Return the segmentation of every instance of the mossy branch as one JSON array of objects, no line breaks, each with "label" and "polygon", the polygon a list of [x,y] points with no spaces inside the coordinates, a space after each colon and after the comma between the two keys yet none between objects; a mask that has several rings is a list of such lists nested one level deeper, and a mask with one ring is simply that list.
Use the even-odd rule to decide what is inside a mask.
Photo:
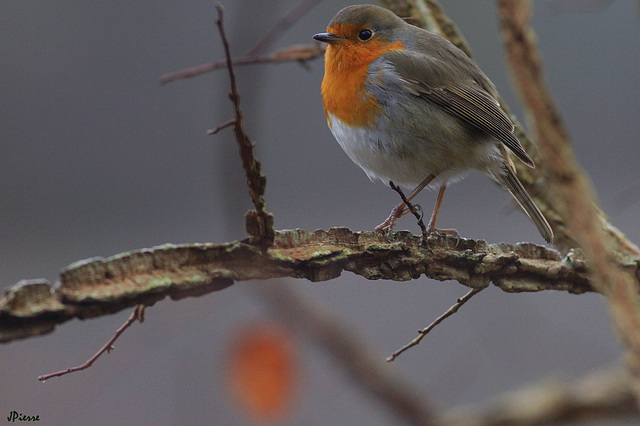
[{"label": "mossy branch", "polygon": [[[23,281],[9,288],[0,299],[0,342],[48,333],[57,325],[73,318],[90,318],[113,313],[138,304],[152,305],[168,296],[174,300],[206,294],[230,286],[235,281],[284,277],[305,278],[314,282],[334,279],[346,270],[369,279],[411,280],[423,275],[440,281],[454,280],[470,288],[484,287],[493,284],[506,292],[525,292],[556,290],[578,293],[593,291],[585,265],[574,252],[564,257],[555,250],[527,243],[494,245],[481,241],[461,239],[456,247],[456,239],[433,234],[424,246],[420,237],[403,231],[393,234],[390,240],[371,232],[355,232],[345,228],[334,228],[327,231],[288,230],[276,232],[273,246],[266,249],[250,244],[248,240],[217,244],[170,244],[122,253],[108,258],[93,258],[74,263],[61,272],[58,283],[54,286],[44,280]],[[629,263],[628,268],[632,270],[638,266]]]}]

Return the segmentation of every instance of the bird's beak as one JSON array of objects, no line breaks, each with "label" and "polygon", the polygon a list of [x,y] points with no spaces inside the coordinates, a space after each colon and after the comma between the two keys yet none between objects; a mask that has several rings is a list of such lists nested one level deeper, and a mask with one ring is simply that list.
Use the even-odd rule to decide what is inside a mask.
[{"label": "bird's beak", "polygon": [[335,44],[340,42],[344,39],[332,33],[319,33],[315,35],[314,34],[313,38],[318,41],[330,44]]}]

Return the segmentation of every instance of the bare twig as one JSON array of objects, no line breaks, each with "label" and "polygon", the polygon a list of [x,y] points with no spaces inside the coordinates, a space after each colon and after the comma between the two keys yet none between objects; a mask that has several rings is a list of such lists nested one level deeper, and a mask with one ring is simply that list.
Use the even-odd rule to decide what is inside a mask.
[{"label": "bare twig", "polygon": [[401,354],[412,347],[418,345],[425,336],[440,323],[450,316],[456,313],[462,305],[463,305],[474,296],[486,287],[471,288],[471,290],[461,298],[457,299],[456,303],[436,319],[427,327],[418,331],[419,335],[409,343],[398,350],[385,360],[388,362],[392,362]]},{"label": "bare twig", "polygon": [[298,20],[312,8],[323,0],[302,0],[274,25],[256,45],[248,52],[247,56],[251,57],[255,56],[271,45]]},{"label": "bare twig", "polygon": [[[276,63],[296,61],[304,65],[308,61],[324,56],[325,49],[324,45],[314,44],[303,45],[299,44],[277,50],[269,54],[253,56],[242,56],[233,58],[231,63],[235,66],[249,65],[263,63]],[[159,81],[162,85],[176,80],[193,77],[219,69],[228,67],[226,59],[225,60],[204,64],[178,71],[165,74],[161,76]]]},{"label": "bare twig", "polygon": [[54,377],[58,377],[75,372],[87,369],[105,352],[109,353],[114,349],[113,345],[123,332],[133,324],[133,322],[138,321],[141,323],[144,321],[144,315],[145,305],[141,304],[136,306],[130,316],[121,327],[117,329],[115,333],[109,341],[94,355],[91,358],[81,365],[56,372],[43,375],[38,377],[38,380],[43,382]]},{"label": "bare twig", "polygon": [[402,200],[410,211],[416,218],[419,226],[421,230],[422,239],[423,243],[426,243],[428,236],[427,229],[423,221],[423,217],[418,210],[406,197],[402,190],[391,181],[389,181],[390,187],[398,193]]},{"label": "bare twig", "polygon": [[266,177],[261,172],[261,166],[258,160],[253,156],[253,144],[244,128],[243,114],[240,108],[240,96],[237,86],[229,44],[223,25],[223,7],[219,2],[216,6],[218,14],[216,24],[219,30],[224,48],[231,87],[229,96],[234,106],[235,116],[233,123],[236,139],[239,146],[242,165],[245,171],[250,198],[254,204],[255,210],[249,211],[245,217],[245,226],[247,231],[255,240],[254,242],[264,247],[270,246],[273,242],[275,231],[273,224],[273,215],[266,211],[263,195],[266,187]]},{"label": "bare twig", "polygon": [[274,308],[278,314],[290,327],[313,340],[334,359],[336,364],[344,369],[356,383],[360,384],[363,388],[377,397],[384,406],[413,425],[430,425],[437,424],[434,412],[423,392],[419,393],[388,368],[382,368],[374,350],[344,326],[345,322],[326,309],[305,299],[292,286],[282,282],[268,287],[255,285],[254,290]]},{"label": "bare twig", "polygon": [[216,128],[208,130],[207,133],[209,135],[214,135],[221,131],[222,130],[227,128],[228,127],[235,125],[236,122],[235,117],[234,119],[230,119],[227,121],[218,125]]}]

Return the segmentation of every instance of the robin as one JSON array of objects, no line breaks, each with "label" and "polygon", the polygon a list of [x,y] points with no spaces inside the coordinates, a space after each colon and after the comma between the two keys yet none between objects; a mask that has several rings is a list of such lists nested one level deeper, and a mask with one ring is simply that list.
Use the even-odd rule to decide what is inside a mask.
[{"label": "robin", "polygon": [[[517,177],[506,149],[532,169],[534,163],[514,134],[514,126],[497,102],[498,94],[495,86],[470,58],[444,38],[409,24],[387,9],[371,5],[357,5],[344,8],[330,21],[326,33],[315,34],[314,39],[328,44],[325,56],[325,72],[321,88],[327,121],[332,133],[348,156],[365,171],[369,178],[392,182],[415,189],[406,197],[410,201],[424,188],[439,188],[435,206],[427,227],[428,231],[458,235],[454,229],[436,229],[437,216],[447,184],[458,179],[472,169],[479,170],[507,189],[535,224],[543,238],[551,244],[554,232]],[[394,208],[389,217],[375,229],[391,232],[396,222],[408,209],[404,201]]]}]

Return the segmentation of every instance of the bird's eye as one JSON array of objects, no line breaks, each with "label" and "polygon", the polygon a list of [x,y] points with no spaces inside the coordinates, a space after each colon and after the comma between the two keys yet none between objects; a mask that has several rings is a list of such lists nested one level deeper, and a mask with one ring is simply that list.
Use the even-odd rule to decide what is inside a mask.
[{"label": "bird's eye", "polygon": [[366,29],[359,32],[358,37],[360,40],[365,41],[371,38],[373,34],[372,30]]}]

